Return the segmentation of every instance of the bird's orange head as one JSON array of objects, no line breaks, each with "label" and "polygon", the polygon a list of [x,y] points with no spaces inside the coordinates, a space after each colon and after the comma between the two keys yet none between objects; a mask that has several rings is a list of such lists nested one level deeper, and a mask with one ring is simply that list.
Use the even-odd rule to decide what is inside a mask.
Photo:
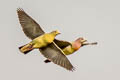
[{"label": "bird's orange head", "polygon": [[88,40],[86,40],[82,37],[79,38],[74,41],[77,42],[81,44],[87,41]]},{"label": "bird's orange head", "polygon": [[83,43],[87,41],[88,40],[83,39],[85,38],[79,37],[81,38],[76,39],[73,43],[72,45],[75,50],[77,50],[81,47]]}]

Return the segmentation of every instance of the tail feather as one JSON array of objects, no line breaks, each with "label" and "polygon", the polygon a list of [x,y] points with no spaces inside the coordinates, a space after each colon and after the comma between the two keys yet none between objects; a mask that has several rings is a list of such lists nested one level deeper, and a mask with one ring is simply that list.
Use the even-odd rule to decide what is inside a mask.
[{"label": "tail feather", "polygon": [[33,49],[32,45],[28,44],[25,45],[21,46],[20,45],[19,49],[22,53],[26,54],[33,50]]}]

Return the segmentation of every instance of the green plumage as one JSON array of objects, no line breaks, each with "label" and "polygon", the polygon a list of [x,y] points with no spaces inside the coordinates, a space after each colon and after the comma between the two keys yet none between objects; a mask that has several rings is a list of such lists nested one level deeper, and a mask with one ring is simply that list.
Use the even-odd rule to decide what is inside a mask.
[{"label": "green plumage", "polygon": [[[48,45],[47,46],[46,42],[50,43],[48,42],[52,42],[48,40],[50,39],[45,40],[41,40],[39,37],[38,39],[36,38],[46,33],[41,29],[41,28],[39,24],[26,13],[23,9],[19,8],[17,10],[19,20],[24,33],[25,33],[25,35],[31,39],[32,40],[33,40],[32,44],[30,43],[26,45],[19,47],[19,49],[20,49],[25,46],[29,48],[26,49],[30,49],[26,51],[26,53],[31,52],[29,51],[33,50],[33,45],[35,49],[36,48],[39,48],[40,51],[43,55],[44,56],[50,61],[51,61],[56,64],[61,66],[62,67],[66,68],[68,70],[73,71],[74,69],[74,67],[73,66],[65,55],[71,54],[75,52],[75,51],[80,48],[78,46],[76,47],[71,43],[67,41],[63,41],[55,39],[54,40],[53,42]],[[39,43],[45,43],[43,44],[37,44]],[[45,47],[41,48],[40,47],[42,46],[41,45]],[[83,45],[87,45],[89,44],[85,44]],[[44,39],[46,39],[45,37]],[[52,40],[51,38],[50,40]],[[82,44],[81,46],[83,46]],[[74,47],[74,51],[73,49]],[[68,47],[69,46],[71,47]]]},{"label": "green plumage", "polygon": [[42,48],[53,42],[53,40],[54,40],[56,35],[60,33],[56,30],[57,31],[53,31],[50,33],[46,33],[32,40],[31,42],[26,45],[19,48],[21,52],[26,54],[26,53],[31,51],[32,50],[37,48],[39,48],[37,49]]},{"label": "green plumage", "polygon": [[67,46],[66,48],[62,49],[65,55],[69,55],[75,52],[75,49],[71,47],[73,46]]},{"label": "green plumage", "polygon": [[[61,66],[62,67],[66,68],[68,70],[73,71],[74,68],[70,62],[64,54],[62,50],[56,45],[57,44],[53,42],[46,47],[39,49],[42,54],[48,59],[52,61],[54,63]],[[40,36],[45,33],[41,28],[39,24],[28,15],[23,9],[19,8],[17,10],[19,20],[22,28],[26,36],[33,40],[34,39],[38,37],[39,36]]]}]

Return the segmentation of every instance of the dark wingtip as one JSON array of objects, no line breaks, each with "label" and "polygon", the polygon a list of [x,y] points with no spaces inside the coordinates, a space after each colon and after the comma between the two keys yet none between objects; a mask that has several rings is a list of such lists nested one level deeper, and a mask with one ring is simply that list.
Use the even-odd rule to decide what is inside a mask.
[{"label": "dark wingtip", "polygon": [[71,72],[75,71],[75,67],[74,67],[69,71],[73,71]]}]

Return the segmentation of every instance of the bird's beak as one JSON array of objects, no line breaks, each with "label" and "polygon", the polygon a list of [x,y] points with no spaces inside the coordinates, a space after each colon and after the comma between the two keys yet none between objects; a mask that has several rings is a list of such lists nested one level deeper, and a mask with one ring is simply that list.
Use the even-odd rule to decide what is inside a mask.
[{"label": "bird's beak", "polygon": [[81,40],[82,43],[86,42],[88,40]]},{"label": "bird's beak", "polygon": [[58,31],[57,29],[57,34],[62,34]]},{"label": "bird's beak", "polygon": [[60,32],[57,34],[62,34]]}]

